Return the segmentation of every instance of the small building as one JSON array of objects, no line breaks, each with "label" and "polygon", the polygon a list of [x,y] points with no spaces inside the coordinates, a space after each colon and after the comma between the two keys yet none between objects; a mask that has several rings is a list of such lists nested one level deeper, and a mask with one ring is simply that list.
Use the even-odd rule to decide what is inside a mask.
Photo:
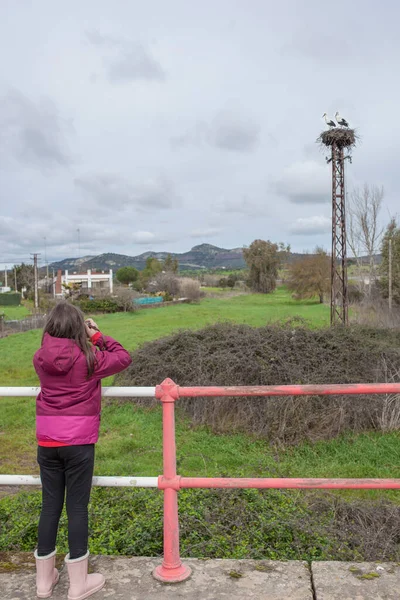
[{"label": "small building", "polygon": [[61,270],[58,270],[57,275],[53,280],[53,295],[56,297],[61,297],[65,295],[65,286],[72,284],[77,284],[83,292],[108,291],[111,295],[113,292],[113,273],[111,268],[108,273],[103,272],[99,273],[89,269],[84,273],[69,273],[68,269],[63,274]]}]

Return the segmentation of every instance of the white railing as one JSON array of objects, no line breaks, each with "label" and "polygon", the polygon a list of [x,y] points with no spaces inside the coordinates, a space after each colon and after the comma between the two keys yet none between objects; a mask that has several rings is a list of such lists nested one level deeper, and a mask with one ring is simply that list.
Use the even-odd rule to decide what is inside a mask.
[{"label": "white railing", "polygon": [[[158,477],[137,477],[133,476],[129,477],[115,476],[95,476],[93,479],[93,486],[106,487],[117,487],[158,488]],[[142,397],[155,398],[155,387],[102,387],[102,397]],[[6,475],[0,474],[0,485],[15,486],[40,486],[41,482],[40,477],[25,475]],[[40,387],[0,387],[0,397],[36,397],[40,391]]]},{"label": "white railing", "polygon": [[[155,387],[102,387],[102,397],[150,397],[155,398]],[[0,397],[36,397],[40,391],[40,387],[16,387],[0,387]]]}]

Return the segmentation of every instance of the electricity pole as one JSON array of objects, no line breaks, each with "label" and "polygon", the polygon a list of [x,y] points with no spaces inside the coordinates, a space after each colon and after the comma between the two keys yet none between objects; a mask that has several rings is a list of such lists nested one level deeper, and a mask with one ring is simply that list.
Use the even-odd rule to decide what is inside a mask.
[{"label": "electricity pole", "polygon": [[7,272],[7,265],[5,265],[4,276],[5,274],[5,287],[8,287]]},{"label": "electricity pole", "polygon": [[391,313],[392,309],[392,241],[393,240],[389,239],[389,310]]},{"label": "electricity pole", "polygon": [[38,258],[38,253],[34,253],[33,255],[34,267],[34,306],[37,311],[39,305],[38,302],[38,270],[37,266]]},{"label": "electricity pole", "polygon": [[78,237],[78,258],[80,258],[80,230],[78,227],[77,231]]},{"label": "electricity pole", "polygon": [[[48,237],[44,236],[45,248],[45,254],[44,259],[45,257],[46,271],[46,281],[49,277],[49,272],[47,258],[47,238]],[[47,280],[46,282],[46,285],[48,285]]]},{"label": "electricity pole", "polygon": [[14,267],[14,279],[15,287],[15,291],[18,292],[17,285],[17,274],[16,267]]}]

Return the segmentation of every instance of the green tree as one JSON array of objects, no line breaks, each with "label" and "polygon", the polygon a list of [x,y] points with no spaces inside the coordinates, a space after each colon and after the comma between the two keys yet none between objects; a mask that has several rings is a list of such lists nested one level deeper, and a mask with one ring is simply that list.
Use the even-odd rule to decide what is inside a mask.
[{"label": "green tree", "polygon": [[171,272],[176,274],[178,272],[179,264],[177,259],[173,259],[171,255],[172,254],[168,254],[162,266],[162,270],[166,271],[167,272]]},{"label": "green tree", "polygon": [[[29,265],[22,263],[23,264],[13,266],[16,271],[17,285],[18,290],[21,291],[22,287],[26,287],[28,295],[33,289],[34,287],[35,276],[34,278],[34,269],[33,265]],[[14,278],[12,278],[12,282],[14,282]]]},{"label": "green tree", "polygon": [[388,298],[389,292],[389,240],[391,240],[392,252],[392,286],[393,302],[400,305],[400,228],[397,224],[396,219],[392,218],[383,237],[381,247],[382,261],[380,267],[381,278],[380,283],[382,294],[385,298]]},{"label": "green tree", "polygon": [[276,287],[276,282],[278,275],[278,271],[281,261],[281,257],[279,253],[280,247],[276,244],[269,241],[259,240],[254,240],[249,248],[243,249],[243,256],[249,268],[249,277],[248,281],[249,285],[253,291],[264,293],[271,293]]},{"label": "green tree", "polygon": [[144,269],[140,273],[139,279],[141,288],[144,289],[146,288],[150,280],[154,278],[158,273],[162,272],[163,268],[163,264],[155,257],[148,257],[146,261],[146,265]]},{"label": "green tree", "polygon": [[125,266],[117,270],[116,275],[116,279],[121,283],[127,285],[134,282],[138,279],[139,275],[139,271],[135,268],[131,266]]},{"label": "green tree", "polygon": [[299,299],[310,298],[318,296],[320,303],[323,303],[325,295],[329,293],[330,289],[330,258],[324,249],[317,246],[313,253],[299,260],[294,261],[289,267],[289,274],[287,282],[288,289],[294,293],[295,297]]}]

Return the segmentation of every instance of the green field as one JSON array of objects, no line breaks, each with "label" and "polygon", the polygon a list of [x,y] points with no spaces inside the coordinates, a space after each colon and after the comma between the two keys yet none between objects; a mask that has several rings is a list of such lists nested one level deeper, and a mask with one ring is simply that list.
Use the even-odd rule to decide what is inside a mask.
[{"label": "green field", "polygon": [[[292,448],[275,447],[268,442],[239,434],[217,435],[204,427],[193,428],[187,418],[180,413],[178,404],[177,419],[177,453],[178,471],[181,475],[206,476],[379,477],[400,477],[399,432],[384,434],[375,433],[356,435],[348,434],[337,439],[314,444],[304,443]],[[258,326],[299,316],[307,320],[311,327],[327,326],[329,318],[329,307],[311,301],[295,302],[282,287],[270,295],[245,295],[233,297],[206,298],[198,304],[186,304],[128,313],[95,316],[101,329],[121,341],[128,349],[133,350],[147,341],[157,339],[180,329],[195,329],[220,321],[229,321]],[[157,475],[162,471],[161,408],[139,408],[129,402],[117,403],[104,401],[100,439],[98,444],[95,471],[97,475]],[[2,398],[0,404],[0,473],[36,474],[35,401],[31,398]],[[37,385],[38,381],[32,366],[32,354],[40,346],[41,331],[30,331],[0,340],[0,386]],[[31,504],[30,495],[23,494],[13,499],[5,499],[0,502],[0,524],[2,508],[17,515],[23,505],[27,515],[36,515],[38,498]],[[301,491],[277,496],[277,502],[283,501],[282,520],[289,518],[289,512],[306,510]],[[342,493],[345,498],[385,498],[399,501],[399,492],[354,492]],[[119,551],[110,540],[103,546],[97,533],[92,542],[92,551]],[[104,489],[94,493],[93,508],[96,514],[103,514],[99,502],[105,506]],[[236,556],[235,552],[206,549],[198,554],[190,549],[191,555]],[[306,549],[295,556],[306,558],[314,555],[307,544],[314,544],[306,537]],[[286,542],[276,556],[282,558],[291,556]],[[188,512],[195,510],[190,502],[199,492],[188,492]],[[243,557],[253,555],[244,548],[237,555]],[[114,516],[118,521],[118,509],[108,507]],[[14,547],[28,549],[31,537],[21,546]],[[130,552],[130,546],[122,545],[120,552]],[[150,552],[151,548],[142,545],[139,552]],[[324,551],[321,556],[338,556]],[[146,492],[132,492],[135,498]],[[21,527],[19,520],[9,527]],[[108,494],[115,498],[118,490]],[[111,513],[102,515],[107,521]],[[256,507],[258,497],[252,497]],[[112,380],[103,382],[110,385]]]},{"label": "green field", "polygon": [[0,315],[4,313],[4,318],[7,320],[17,320],[25,318],[31,314],[28,308],[24,305],[18,306],[0,306]]},{"label": "green field", "polygon": [[[180,329],[196,329],[220,321],[229,321],[258,326],[298,315],[309,320],[311,326],[317,327],[328,323],[329,307],[310,301],[294,302],[284,289],[279,289],[272,295],[255,294],[238,296],[231,298],[204,299],[198,304],[184,304],[162,308],[142,310],[132,313],[118,313],[107,315],[96,315],[96,320],[102,330],[113,336],[129,349],[133,350],[145,342],[160,338]],[[20,472],[24,465],[29,466],[27,473],[36,469],[34,451],[34,399],[0,399],[1,410],[0,417],[0,468],[3,472]],[[35,330],[15,335],[0,340],[0,386],[27,386],[38,385],[38,380],[32,365],[33,354],[40,345],[41,330]],[[99,463],[109,472],[114,466],[112,447],[118,447],[119,442],[130,446],[137,443],[138,435],[121,435],[125,425],[129,428],[134,427],[128,415],[135,419],[139,418],[140,411],[126,413],[126,408],[105,407],[103,414],[104,453],[99,445]],[[153,435],[159,438],[160,429],[151,427]],[[146,446],[145,439],[148,434],[146,429],[141,445]],[[222,469],[232,465],[228,459],[228,463],[220,465]],[[112,377],[103,383],[111,386]],[[112,422],[108,430],[108,417],[109,413]],[[194,433],[188,428],[189,440]],[[108,450],[107,439],[113,439]],[[122,456],[118,449],[115,456]],[[206,439],[205,448],[210,444]],[[242,455],[242,449],[237,454]],[[108,470],[108,461],[111,466]]]}]

